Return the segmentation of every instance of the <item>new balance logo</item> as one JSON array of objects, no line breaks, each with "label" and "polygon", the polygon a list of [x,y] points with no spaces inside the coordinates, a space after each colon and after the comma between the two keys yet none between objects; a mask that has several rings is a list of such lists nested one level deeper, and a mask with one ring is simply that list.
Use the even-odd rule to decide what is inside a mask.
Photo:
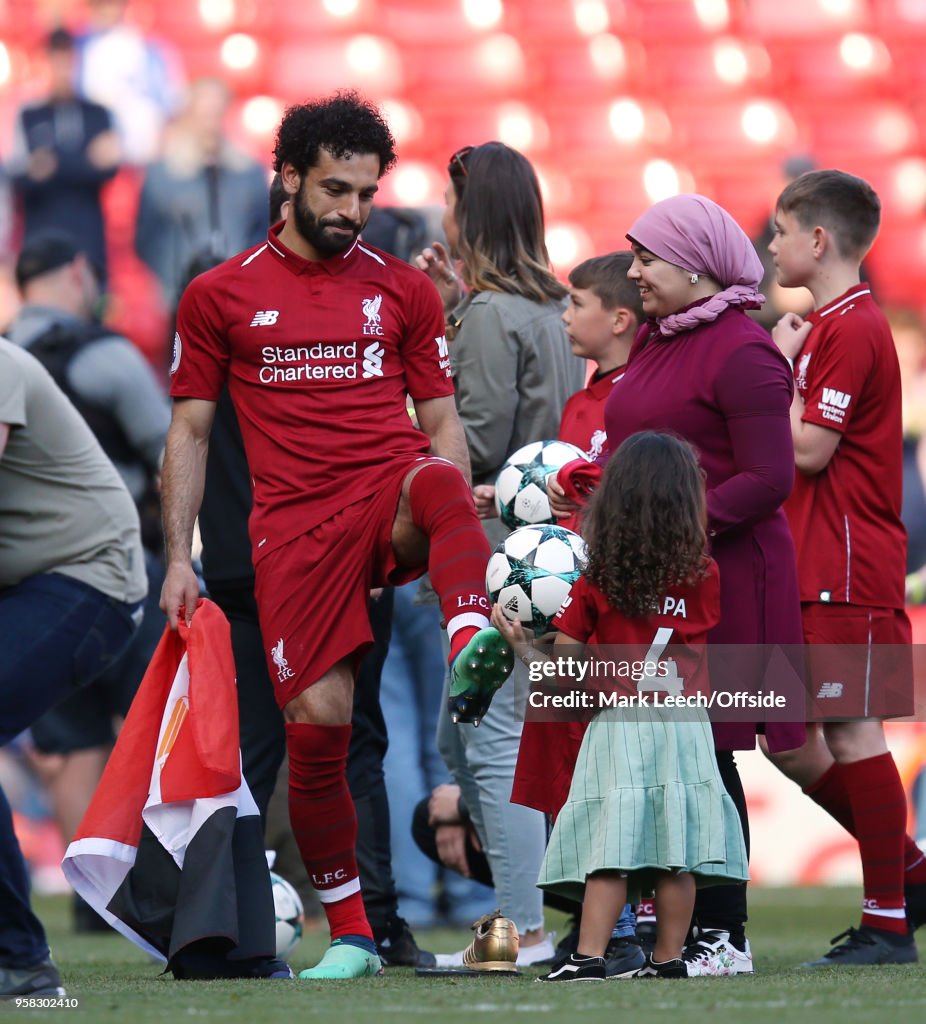
[{"label": "new balance logo", "polygon": [[817,694],[817,699],[834,698],[839,698],[843,695],[844,684],[840,682],[824,682],[821,686]]},{"label": "new balance logo", "polygon": [[250,324],[251,327],[274,325],[277,321],[279,316],[279,310],[265,310],[256,312]]},{"label": "new balance logo", "polygon": [[383,373],[382,363],[385,352],[384,348],[377,342],[373,342],[364,349],[363,368],[363,378],[382,377]]}]

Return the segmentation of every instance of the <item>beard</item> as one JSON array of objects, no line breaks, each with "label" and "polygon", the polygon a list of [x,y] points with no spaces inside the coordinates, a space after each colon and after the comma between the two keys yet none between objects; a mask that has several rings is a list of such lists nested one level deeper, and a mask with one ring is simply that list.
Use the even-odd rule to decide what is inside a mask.
[{"label": "beard", "polygon": [[[290,214],[300,235],[308,243],[323,257],[332,257],[345,252],[355,243],[364,225],[349,221],[335,214],[326,221],[319,219],[311,210],[305,197],[305,190],[303,186],[292,201]],[[345,232],[336,234],[329,232],[330,228],[344,228]]]}]

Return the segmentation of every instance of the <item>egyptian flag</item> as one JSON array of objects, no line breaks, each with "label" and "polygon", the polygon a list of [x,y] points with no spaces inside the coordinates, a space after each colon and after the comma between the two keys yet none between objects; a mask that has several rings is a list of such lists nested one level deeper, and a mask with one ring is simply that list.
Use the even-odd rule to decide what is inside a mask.
[{"label": "egyptian flag", "polygon": [[182,621],[177,631],[165,630],[120,733],[96,793],[62,862],[69,883],[112,927],[171,967],[180,950],[204,949],[232,960],[275,955],[273,901],[258,809],[241,774],[235,672],[228,622],[215,604],[201,599],[189,628]]}]

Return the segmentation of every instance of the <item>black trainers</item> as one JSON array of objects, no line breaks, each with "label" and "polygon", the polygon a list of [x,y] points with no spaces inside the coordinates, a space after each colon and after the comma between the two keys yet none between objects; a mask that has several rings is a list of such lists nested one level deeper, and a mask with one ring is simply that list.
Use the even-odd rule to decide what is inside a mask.
[{"label": "black trainers", "polygon": [[535,980],[543,982],[600,981],[606,979],[606,962],[604,957],[584,957],[574,953],[547,974]]},{"label": "black trainers", "polygon": [[908,924],[911,933],[926,923],[926,884],[910,884],[904,887],[904,894]]},{"label": "black trainers", "polygon": [[681,959],[675,959],[664,962],[656,962],[653,958],[651,953],[646,958],[646,964],[637,972],[636,977],[645,978],[672,979],[689,977],[685,961]]},{"label": "black trainers", "polygon": [[436,959],[433,953],[419,949],[408,923],[400,917],[394,917],[384,930],[374,929],[374,937],[383,967],[435,967]]},{"label": "black trainers", "polygon": [[605,952],[605,975],[610,980],[628,978],[634,976],[646,963],[646,956],[639,940],[633,936],[624,938],[612,938],[609,942]]},{"label": "black trainers", "polygon": [[888,964],[902,964],[918,962],[918,953],[912,935],[902,935],[863,925],[859,928],[849,928],[832,939],[833,948],[820,959],[803,963],[802,967],[816,968],[821,967],[846,967]]},{"label": "black trainers", "polygon": [[25,968],[9,967],[0,967],[0,999],[9,999],[27,997],[64,997],[66,993],[59,972],[50,959],[30,967]]}]

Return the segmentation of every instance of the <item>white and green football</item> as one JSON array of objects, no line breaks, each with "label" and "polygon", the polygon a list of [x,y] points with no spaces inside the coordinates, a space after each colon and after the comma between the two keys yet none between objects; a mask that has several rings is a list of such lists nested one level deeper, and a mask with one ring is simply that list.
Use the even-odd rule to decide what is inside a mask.
[{"label": "white and green football", "polygon": [[495,502],[500,518],[511,529],[533,524],[546,523],[554,524],[556,520],[551,511],[546,491],[546,478],[568,463],[580,459],[588,460],[586,454],[577,447],[566,442],[555,440],[531,442],[514,452],[503,465],[496,480]]},{"label": "white and green football", "polygon": [[533,630],[537,637],[549,632],[551,622],[583,569],[586,559],[585,541],[577,534],[557,525],[542,524],[525,526],[515,530],[496,548],[487,565],[486,588],[492,603],[499,603],[505,616],[513,621],[520,620],[524,626]]},{"label": "white and green football", "polygon": [[271,871],[270,873],[275,912],[276,956],[284,961],[291,954],[302,938],[304,925],[304,910],[300,896],[292,884],[281,876]]}]

